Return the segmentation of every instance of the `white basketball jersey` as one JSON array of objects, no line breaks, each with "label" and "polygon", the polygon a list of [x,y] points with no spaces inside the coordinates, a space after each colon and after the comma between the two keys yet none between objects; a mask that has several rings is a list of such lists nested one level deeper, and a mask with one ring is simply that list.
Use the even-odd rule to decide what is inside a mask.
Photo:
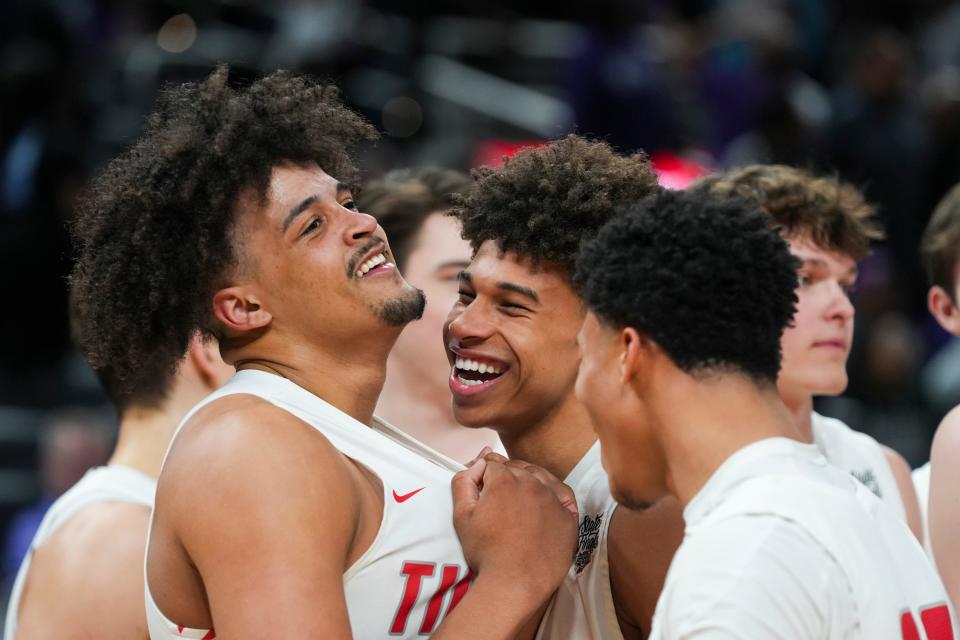
[{"label": "white basketball jersey", "polygon": [[83,508],[95,503],[112,502],[123,502],[139,504],[152,509],[156,487],[156,480],[134,469],[119,465],[109,465],[90,469],[80,481],[56,500],[46,513],[19,568],[11,593],[8,605],[3,638],[13,640],[17,631],[20,600],[30,567],[33,554],[58,528]]},{"label": "white basketball jersey", "polygon": [[929,461],[912,472],[912,481],[917,495],[923,533],[923,545],[929,557],[934,561],[932,546],[930,539],[929,522],[928,518],[929,498],[931,475],[931,466]]},{"label": "white basketball jersey", "polygon": [[[383,421],[376,420],[372,429],[285,378],[255,370],[243,370],[192,410],[181,423],[178,432],[197,410],[215,400],[231,394],[253,394],[283,409],[315,428],[346,456],[372,470],[384,485],[384,507],[381,525],[373,543],[342,576],[353,638],[360,640],[391,637],[416,638],[431,635],[466,593],[472,578],[454,529],[451,478],[463,466],[432,450]],[[148,584],[146,590],[147,614],[151,640],[172,640],[176,638],[215,638],[214,630],[186,629],[165,618],[153,601]]]},{"label": "white basketball jersey", "polygon": [[750,444],[726,460],[684,510],[686,536],[671,565],[653,622],[652,639],[715,637],[774,638],[815,638],[819,640],[949,640],[957,637],[957,626],[943,585],[907,526],[881,501],[862,484],[828,463],[814,447],[783,438],[773,438]]},{"label": "white basketball jersey", "polygon": [[610,521],[617,504],[610,493],[607,476],[601,464],[599,442],[597,442],[577,464],[564,481],[575,492],[580,518],[577,552],[573,564],[550,604],[538,630],[537,640],[598,639],[622,640],[613,600],[607,551],[607,537]]},{"label": "white basketball jersey", "polygon": [[854,430],[840,420],[824,416],[814,412],[812,416],[812,427],[814,442],[827,460],[836,467],[849,473],[866,486],[895,512],[902,520],[906,521],[906,512],[895,477],[879,443],[868,435]]}]

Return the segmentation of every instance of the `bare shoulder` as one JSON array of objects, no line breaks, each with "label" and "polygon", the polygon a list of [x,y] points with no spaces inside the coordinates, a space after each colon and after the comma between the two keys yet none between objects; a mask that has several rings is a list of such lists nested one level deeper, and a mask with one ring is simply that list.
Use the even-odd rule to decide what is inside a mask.
[{"label": "bare shoulder", "polygon": [[905,458],[898,452],[885,444],[879,444],[880,447],[891,469],[898,478],[909,478],[911,471],[910,467]]},{"label": "bare shoulder", "polygon": [[[249,542],[243,532],[252,533],[250,522],[256,518],[277,523],[322,521],[328,517],[341,523],[345,539],[349,540],[356,525],[358,494],[361,489],[356,468],[318,430],[292,414],[256,396],[239,394],[219,399],[202,408],[184,426],[172,447],[159,481],[155,519],[161,531],[172,529],[183,544],[200,543],[225,548],[230,541],[241,548]],[[218,522],[217,531],[229,531],[238,539],[230,540],[211,534],[211,522]],[[288,536],[306,535],[310,528],[305,525],[289,531]]]},{"label": "bare shoulder", "polygon": [[53,636],[60,636],[63,629],[70,629],[72,637],[100,637],[108,619],[118,637],[145,638],[147,634],[143,595],[143,564],[150,511],[143,505],[120,502],[105,502],[87,506],[76,514],[49,537],[34,554],[20,610],[20,626],[24,637],[46,637],[44,630],[54,631]]},{"label": "bare shoulder", "polygon": [[935,456],[939,449],[942,454],[949,452],[953,455],[960,455],[960,405],[953,409],[944,417],[939,426],[934,437],[932,448]]},{"label": "bare shoulder", "polygon": [[158,499],[162,498],[168,486],[185,484],[197,489],[199,494],[208,493],[204,488],[217,491],[230,487],[240,490],[246,485],[265,490],[277,483],[284,485],[292,480],[306,482],[312,479],[325,484],[344,479],[347,471],[345,458],[319,431],[291,413],[261,398],[251,395],[237,394],[216,400],[197,412],[183,428],[175,441],[164,467]]}]

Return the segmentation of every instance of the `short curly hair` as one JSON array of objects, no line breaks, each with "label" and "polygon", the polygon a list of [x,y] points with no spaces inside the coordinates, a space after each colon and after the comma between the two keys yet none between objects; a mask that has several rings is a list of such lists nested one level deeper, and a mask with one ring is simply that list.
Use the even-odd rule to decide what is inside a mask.
[{"label": "short curly hair", "polygon": [[407,259],[414,248],[413,243],[427,217],[435,213],[445,213],[454,205],[453,196],[457,194],[465,195],[473,188],[474,182],[468,174],[457,170],[435,167],[424,167],[411,169],[400,169],[389,172],[383,178],[366,183],[357,201],[360,211],[373,215],[384,230],[389,240],[392,253],[401,271],[405,268]]},{"label": "short curly hair", "polygon": [[646,155],[642,151],[626,157],[619,155],[606,143],[571,135],[545,146],[522,150],[498,169],[483,168],[474,170],[477,187],[451,211],[462,223],[464,237],[476,252],[485,241],[493,240],[502,252],[513,252],[530,259],[534,265],[544,261],[560,267],[572,276],[581,242],[594,235],[619,207],[636,202],[659,189],[655,175]]},{"label": "short curly hair", "polygon": [[869,253],[871,241],[883,239],[884,235],[874,216],[875,211],[856,187],[830,176],[819,176],[800,169],[784,165],[766,165],[758,164],[708,176],[695,185],[705,187],[717,194],[745,198],[752,201],[789,235],[797,235],[808,238],[819,247],[844,254],[858,261]]},{"label": "short curly hair", "polygon": [[232,239],[239,200],[244,193],[256,194],[264,204],[273,167],[283,163],[316,164],[342,182],[353,184],[357,177],[348,150],[358,141],[375,137],[375,129],[340,103],[338,89],[281,70],[241,88],[229,83],[229,69],[222,65],[203,81],[164,89],[154,112],[146,120],[144,136],[105,168],[85,195],[71,229],[78,255],[71,278],[78,344],[120,411],[131,404],[156,407],[161,401],[194,332],[215,333],[210,299],[228,272],[245,258]]},{"label": "short curly hair", "polygon": [[721,198],[700,188],[683,192],[664,191],[625,211],[604,226],[595,239],[585,244],[574,278],[589,309],[608,326],[634,328],[653,339],[680,369],[692,374],[715,371],[736,371],[762,382],[775,382],[780,368],[782,333],[794,315],[797,259],[792,256],[784,239],[769,225],[768,219],[745,200]]},{"label": "short curly hair", "polygon": [[956,280],[955,276],[957,265],[960,260],[960,184],[957,184],[941,199],[933,213],[922,236],[920,254],[931,286],[940,286],[946,291],[955,305],[960,303],[955,297]]}]

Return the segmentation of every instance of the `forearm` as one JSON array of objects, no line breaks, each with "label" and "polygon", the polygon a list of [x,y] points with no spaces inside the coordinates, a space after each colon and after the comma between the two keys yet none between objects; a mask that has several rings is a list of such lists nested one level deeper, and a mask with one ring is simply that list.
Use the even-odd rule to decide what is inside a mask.
[{"label": "forearm", "polygon": [[550,597],[538,597],[535,592],[515,583],[486,579],[481,574],[476,579],[463,599],[447,617],[432,638],[438,640],[521,640],[533,638]]}]

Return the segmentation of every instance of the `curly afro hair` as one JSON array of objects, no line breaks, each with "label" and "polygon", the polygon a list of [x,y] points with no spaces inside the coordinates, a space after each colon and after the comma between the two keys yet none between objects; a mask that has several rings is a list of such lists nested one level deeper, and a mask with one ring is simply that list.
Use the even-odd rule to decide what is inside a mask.
[{"label": "curly afro hair", "polygon": [[513,252],[530,259],[535,265],[544,260],[564,269],[572,276],[581,242],[594,235],[605,222],[613,216],[617,207],[634,203],[659,189],[655,175],[645,154],[641,152],[626,157],[617,154],[608,144],[571,135],[542,147],[522,150],[498,169],[482,168],[474,171],[476,190],[461,199],[451,213],[461,220],[464,238],[470,242],[474,252],[487,240],[494,240],[502,252]]},{"label": "curly afro hair", "polygon": [[871,240],[881,240],[884,235],[874,216],[875,211],[856,187],[832,177],[815,175],[799,169],[783,165],[752,165],[703,178],[697,185],[709,189],[716,194],[744,198],[751,201],[771,218],[773,223],[782,227],[786,234],[805,237],[824,249],[840,252],[856,260],[864,258],[869,252]]},{"label": "curly afro hair", "polygon": [[347,151],[360,140],[375,138],[374,128],[341,104],[337,89],[280,70],[241,89],[228,83],[229,70],[222,65],[204,81],[168,88],[161,94],[155,111],[147,118],[143,137],[106,167],[85,196],[71,229],[78,253],[71,279],[75,333],[80,347],[120,411],[129,405],[158,406],[195,331],[214,333],[210,300],[228,270],[244,258],[233,247],[232,232],[237,204],[242,193],[256,193],[265,204],[272,168],[284,162],[316,164],[343,183],[354,184],[357,175]]},{"label": "curly afro hair", "polygon": [[574,277],[589,308],[606,324],[618,327],[630,326],[654,339],[680,369],[692,374],[715,371],[737,371],[761,382],[775,382],[781,364],[780,338],[794,314],[797,260],[790,254],[787,244],[770,225],[767,218],[746,201],[723,198],[700,189],[683,192],[664,191],[621,213],[602,228],[596,238],[585,245]]}]

